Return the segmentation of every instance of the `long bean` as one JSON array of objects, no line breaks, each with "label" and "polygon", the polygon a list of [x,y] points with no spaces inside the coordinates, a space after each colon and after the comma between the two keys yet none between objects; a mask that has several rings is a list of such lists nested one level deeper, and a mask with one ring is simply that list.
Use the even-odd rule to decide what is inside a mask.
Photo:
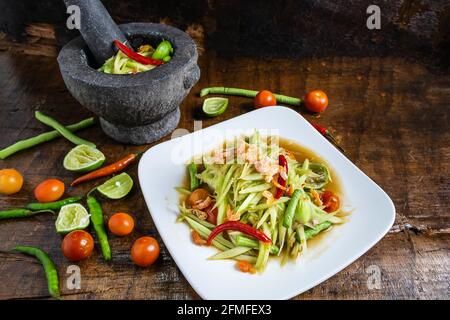
[{"label": "long bean", "polygon": [[88,195],[87,199],[87,203],[89,210],[91,214],[91,220],[97,235],[98,240],[100,245],[103,257],[107,261],[111,260],[111,251],[107,236],[107,234],[104,223],[102,209],[100,204],[92,195]]},{"label": "long bean", "polygon": [[78,197],[72,197],[61,200],[55,202],[41,203],[29,203],[26,207],[27,209],[35,211],[36,210],[59,210],[62,206],[73,203],[79,202],[82,198],[81,196],[76,196]]},{"label": "long bean", "polygon": [[[330,222],[326,221],[317,225],[313,228],[308,228],[310,229],[305,230],[305,234],[306,240],[310,239],[318,234],[323,231],[329,228],[333,224]],[[296,240],[301,243],[301,239],[299,237],[298,232],[296,235]]]},{"label": "long bean", "polygon": [[[222,87],[210,87],[201,89],[200,94],[200,98],[209,94],[214,94],[231,95],[255,98],[259,91],[236,88]],[[299,98],[292,97],[279,94],[274,94],[275,98],[276,98],[277,102],[284,103],[296,106],[300,106],[303,101]]]},{"label": "long bean", "polygon": [[82,144],[90,146],[94,148],[97,146],[93,143],[89,141],[83,139],[79,137],[74,134],[61,124],[54,119],[38,111],[36,111],[35,114],[36,119],[58,131],[60,134],[73,143],[77,145],[82,145]]},{"label": "long bean", "polygon": [[46,212],[55,213],[54,211],[47,209],[43,210],[33,211],[28,209],[18,208],[20,209],[16,209],[6,210],[0,211],[0,220],[4,219],[15,218],[23,218],[32,216],[41,213]]},{"label": "long bean", "polygon": [[27,246],[15,246],[12,251],[21,253],[36,257],[41,263],[44,269],[45,274],[47,279],[48,289],[51,296],[58,299],[60,298],[59,285],[58,275],[57,270],[55,265],[46,252],[38,248]]},{"label": "long bean", "polygon": [[284,217],[283,224],[284,227],[289,228],[291,227],[293,219],[299,200],[300,197],[303,191],[304,190],[298,189],[296,189],[293,193],[291,199],[288,204]]},{"label": "long bean", "polygon": [[[41,134],[27,139],[18,141],[15,143],[1,150],[0,151],[0,159],[5,159],[13,154],[25,149],[27,149],[54,139],[61,136],[61,135],[57,130],[46,132]],[[88,127],[94,124],[95,122],[93,117],[82,120],[77,123],[66,126],[66,129],[71,132],[75,132]]]}]

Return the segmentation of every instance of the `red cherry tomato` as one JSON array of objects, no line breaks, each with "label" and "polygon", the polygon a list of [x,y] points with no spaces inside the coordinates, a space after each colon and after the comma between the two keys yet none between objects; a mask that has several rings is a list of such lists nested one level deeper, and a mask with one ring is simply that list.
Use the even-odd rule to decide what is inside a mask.
[{"label": "red cherry tomato", "polygon": [[304,102],[307,109],[312,112],[317,113],[323,112],[327,107],[328,105],[328,98],[325,92],[324,92],[320,90],[314,90],[308,93],[307,93],[304,99]]},{"label": "red cherry tomato", "polygon": [[152,237],[145,236],[136,240],[133,245],[131,249],[131,257],[133,261],[136,265],[144,267],[148,266],[152,264],[156,261],[158,257],[160,252],[160,248],[157,240]]},{"label": "red cherry tomato", "polygon": [[329,213],[338,210],[340,206],[340,200],[338,196],[336,195],[331,191],[324,191],[321,195],[320,197],[322,201],[324,208],[325,211]]},{"label": "red cherry tomato", "polygon": [[71,232],[65,236],[62,242],[61,247],[63,254],[68,260],[73,261],[79,261],[87,258],[91,256],[93,250],[94,244],[93,238],[88,232],[81,230],[76,230]]},{"label": "red cherry tomato", "polygon": [[63,195],[65,190],[65,186],[63,182],[57,179],[47,179],[39,184],[34,190],[34,194],[36,198],[39,202],[52,202],[58,200]]},{"label": "red cherry tomato", "polygon": [[270,106],[275,106],[277,103],[275,96],[269,91],[267,90],[261,90],[256,96],[254,100],[254,104],[255,108],[258,108]]},{"label": "red cherry tomato", "polygon": [[129,214],[125,213],[117,213],[113,215],[109,218],[108,224],[109,230],[114,234],[118,236],[124,236],[129,234],[133,231],[134,227],[134,220]]}]

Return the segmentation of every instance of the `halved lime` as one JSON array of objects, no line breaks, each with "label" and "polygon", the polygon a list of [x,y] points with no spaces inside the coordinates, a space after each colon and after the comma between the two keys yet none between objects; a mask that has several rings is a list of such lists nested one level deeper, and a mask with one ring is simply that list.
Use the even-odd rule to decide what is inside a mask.
[{"label": "halved lime", "polygon": [[227,98],[219,97],[215,97],[211,98],[208,98],[204,100],[202,109],[204,113],[208,116],[213,117],[217,116],[223,113],[227,108],[228,104],[228,100]]},{"label": "halved lime", "polygon": [[97,149],[86,145],[78,145],[70,151],[65,157],[63,163],[64,168],[70,171],[79,172],[86,172],[94,170],[102,166],[105,161],[105,157],[103,153]]},{"label": "halved lime", "polygon": [[129,193],[132,188],[133,184],[133,180],[126,172],[119,174],[108,180],[97,188],[99,192],[108,198],[113,199],[119,199],[125,197]]},{"label": "halved lime", "polygon": [[82,205],[77,203],[74,203],[63,206],[60,210],[57,219],[55,223],[56,229],[58,233],[67,233],[76,230],[85,229],[89,225],[90,221],[90,216],[88,212]]}]

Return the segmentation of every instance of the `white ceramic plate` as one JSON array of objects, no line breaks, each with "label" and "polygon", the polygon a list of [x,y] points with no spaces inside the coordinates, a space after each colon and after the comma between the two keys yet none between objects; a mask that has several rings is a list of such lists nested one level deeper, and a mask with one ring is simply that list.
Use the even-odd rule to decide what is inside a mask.
[{"label": "white ceramic plate", "polygon": [[[395,208],[389,196],[377,185],[336,149],[309,124],[306,120],[293,110],[283,107],[270,107],[253,111],[221,123],[154,146],[145,153],[139,163],[139,179],[143,194],[154,222],[168,250],[185,277],[200,296],[205,299],[289,299],[317,285],[335,274],[353,262],[372,247],[386,234],[393,224],[395,216]],[[353,209],[348,222],[331,230],[326,236],[308,250],[306,255],[281,267],[278,259],[270,261],[265,272],[261,274],[251,275],[236,270],[234,261],[206,260],[218,250],[212,247],[199,247],[192,243],[189,228],[185,223],[176,223],[179,196],[174,188],[181,185],[186,176],[186,163],[194,156],[210,150],[219,145],[226,139],[243,133],[251,133],[255,128],[259,130],[275,130],[270,133],[295,141],[319,155],[329,163],[340,180],[344,195],[343,203],[347,209]]]}]

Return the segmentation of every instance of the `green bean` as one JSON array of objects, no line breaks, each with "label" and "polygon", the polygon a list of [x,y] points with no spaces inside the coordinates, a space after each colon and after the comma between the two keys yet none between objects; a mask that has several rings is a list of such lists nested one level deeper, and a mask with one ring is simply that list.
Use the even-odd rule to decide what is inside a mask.
[{"label": "green bean", "polygon": [[288,204],[284,217],[283,224],[284,227],[289,228],[291,227],[293,219],[299,200],[300,197],[303,192],[304,191],[300,189],[296,189],[293,193],[291,199]]},{"label": "green bean", "polygon": [[73,143],[77,145],[82,145],[82,144],[90,146],[94,148],[97,146],[91,142],[83,139],[79,137],[74,134],[61,124],[54,119],[38,111],[36,111],[35,114],[36,119],[58,131],[60,134]]},{"label": "green bean", "polygon": [[[329,228],[333,224],[330,222],[326,221],[317,225],[313,228],[308,228],[310,229],[305,230],[305,234],[306,240],[313,238],[315,236],[321,232]],[[296,234],[296,240],[299,242],[301,242],[300,237],[298,231]]]},{"label": "green bean", "polygon": [[[200,97],[210,94],[218,94],[229,95],[242,96],[252,98],[256,97],[259,91],[236,88],[220,87],[210,87],[201,89],[200,93]],[[300,105],[302,101],[301,99],[278,94],[274,94],[275,97],[278,103],[284,103],[297,106],[301,106]]]},{"label": "green bean", "polygon": [[59,210],[62,206],[73,203],[79,202],[82,198],[81,196],[76,196],[78,197],[72,197],[61,200],[55,202],[41,203],[29,203],[26,207],[26,208],[34,211],[35,210]]},{"label": "green bean", "polygon": [[89,210],[91,214],[91,221],[96,232],[97,236],[101,249],[104,259],[107,261],[111,260],[111,251],[107,236],[107,233],[105,228],[102,210],[100,203],[92,196],[88,194],[87,199],[87,203]]},{"label": "green bean", "polygon": [[197,175],[197,165],[196,167],[195,163],[191,163],[188,165],[188,169],[190,178],[190,190],[193,191],[198,188],[200,184],[199,180],[196,175]]},{"label": "green bean", "polygon": [[[1,150],[0,151],[0,159],[5,159],[13,154],[22,150],[27,149],[54,139],[61,136],[61,135],[58,131],[54,130],[23,140],[17,142]],[[85,128],[90,126],[94,124],[94,118],[91,117],[83,120],[77,123],[70,125],[66,127],[69,131],[74,132]]]},{"label": "green bean", "polygon": [[41,263],[44,269],[47,280],[49,294],[53,297],[58,299],[60,298],[59,285],[57,270],[55,265],[46,252],[38,248],[27,246],[15,246],[12,251],[21,253],[36,257]]},{"label": "green bean", "polygon": [[[259,247],[259,241],[254,239],[251,239],[245,236],[239,235],[237,235],[235,240],[237,246],[250,247],[248,248],[258,249]],[[270,253],[275,255],[278,254],[279,250],[279,247],[275,245],[271,245],[270,249]]]},{"label": "green bean", "polygon": [[20,208],[22,209],[15,209],[0,211],[0,220],[4,219],[15,218],[23,218],[32,216],[40,213],[47,212],[55,213],[54,211],[46,209],[44,210],[34,211],[27,209]]}]

